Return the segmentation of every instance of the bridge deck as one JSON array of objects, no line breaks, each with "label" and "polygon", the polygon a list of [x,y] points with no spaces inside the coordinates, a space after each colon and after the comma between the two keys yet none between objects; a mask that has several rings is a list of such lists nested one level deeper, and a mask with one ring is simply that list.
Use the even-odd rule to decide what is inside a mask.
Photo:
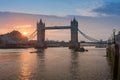
[{"label": "bridge deck", "polygon": [[46,30],[50,30],[57,29],[70,29],[72,27],[68,26],[55,26],[51,27],[45,27]]}]

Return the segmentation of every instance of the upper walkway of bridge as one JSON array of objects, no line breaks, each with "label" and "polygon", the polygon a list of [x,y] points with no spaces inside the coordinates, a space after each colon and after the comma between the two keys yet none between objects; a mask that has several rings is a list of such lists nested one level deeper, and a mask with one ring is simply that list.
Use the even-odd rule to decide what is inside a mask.
[{"label": "upper walkway of bridge", "polygon": [[47,30],[60,29],[70,29],[72,27],[68,26],[49,26],[51,27],[46,27],[43,29]]}]

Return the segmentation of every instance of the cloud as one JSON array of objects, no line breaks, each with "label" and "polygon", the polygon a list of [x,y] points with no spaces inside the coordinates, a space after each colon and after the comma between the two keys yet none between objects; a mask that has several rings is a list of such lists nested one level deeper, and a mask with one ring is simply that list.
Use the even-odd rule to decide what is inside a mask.
[{"label": "cloud", "polygon": [[93,10],[95,12],[101,14],[114,15],[118,15],[116,16],[120,15],[120,2],[118,3],[108,2],[110,3],[105,3],[104,5]]},{"label": "cloud", "polygon": [[99,9],[98,8],[103,6],[103,4],[98,4],[100,5],[95,5],[95,6],[83,9],[76,9],[76,12],[78,12],[80,16],[95,17],[102,16],[107,16],[107,14],[105,13],[100,13],[96,11],[93,10]]},{"label": "cloud", "polygon": [[21,25],[15,26],[12,28],[17,29],[22,29],[20,28],[24,29],[23,28],[26,29],[31,28],[33,26],[29,24],[25,24],[27,25]]},{"label": "cloud", "polygon": [[80,17],[81,16],[93,17],[106,16],[116,16],[114,15],[119,16],[120,14],[120,2],[117,3],[113,2],[115,3],[111,2],[107,2],[100,4],[88,7],[88,8],[83,9],[79,9],[79,8],[75,10],[79,13]]},{"label": "cloud", "polygon": [[80,17],[81,16],[93,17],[104,16],[108,16],[104,13],[101,14],[93,11],[91,10],[93,9],[86,9],[84,10],[78,9],[75,10],[79,13]]}]

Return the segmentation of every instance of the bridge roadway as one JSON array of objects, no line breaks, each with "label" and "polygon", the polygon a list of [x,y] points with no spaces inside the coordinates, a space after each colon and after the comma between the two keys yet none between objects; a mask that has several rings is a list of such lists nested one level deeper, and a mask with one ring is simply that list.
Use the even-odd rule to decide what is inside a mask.
[{"label": "bridge roadway", "polygon": [[43,29],[47,30],[60,29],[70,29],[72,27],[68,26],[54,26],[50,27],[46,27]]}]

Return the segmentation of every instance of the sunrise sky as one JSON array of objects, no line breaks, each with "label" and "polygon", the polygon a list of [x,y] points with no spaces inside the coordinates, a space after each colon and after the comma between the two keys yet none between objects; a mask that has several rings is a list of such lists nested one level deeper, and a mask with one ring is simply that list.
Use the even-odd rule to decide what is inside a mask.
[{"label": "sunrise sky", "polygon": [[[18,29],[20,31],[25,34],[31,34],[35,29],[37,20],[40,20],[38,19],[42,17],[37,15],[42,15],[43,19],[46,23],[47,26],[56,25],[69,25],[70,20],[75,16],[79,23],[79,29],[80,29],[87,34],[98,39],[107,39],[112,32],[112,31],[114,28],[118,30],[120,29],[120,0],[0,0],[0,29],[1,27],[0,34],[2,34],[11,31],[14,29]],[[46,36],[47,39],[64,40],[70,39],[70,36],[69,31],[63,31],[63,33],[60,32],[62,31],[57,31],[57,30],[55,31],[47,31]],[[21,15],[19,16],[14,14],[14,17],[11,13],[9,16],[9,17],[4,14],[4,12],[21,13],[27,13],[25,17],[25,15],[21,17]],[[83,38],[79,38],[79,40],[86,40]],[[33,15],[29,16],[31,15],[29,14],[35,14]],[[69,34],[69,37],[65,37],[68,36]],[[46,17],[44,16],[47,15]],[[70,16],[73,15],[72,17]],[[55,38],[58,37],[57,39]]]}]

